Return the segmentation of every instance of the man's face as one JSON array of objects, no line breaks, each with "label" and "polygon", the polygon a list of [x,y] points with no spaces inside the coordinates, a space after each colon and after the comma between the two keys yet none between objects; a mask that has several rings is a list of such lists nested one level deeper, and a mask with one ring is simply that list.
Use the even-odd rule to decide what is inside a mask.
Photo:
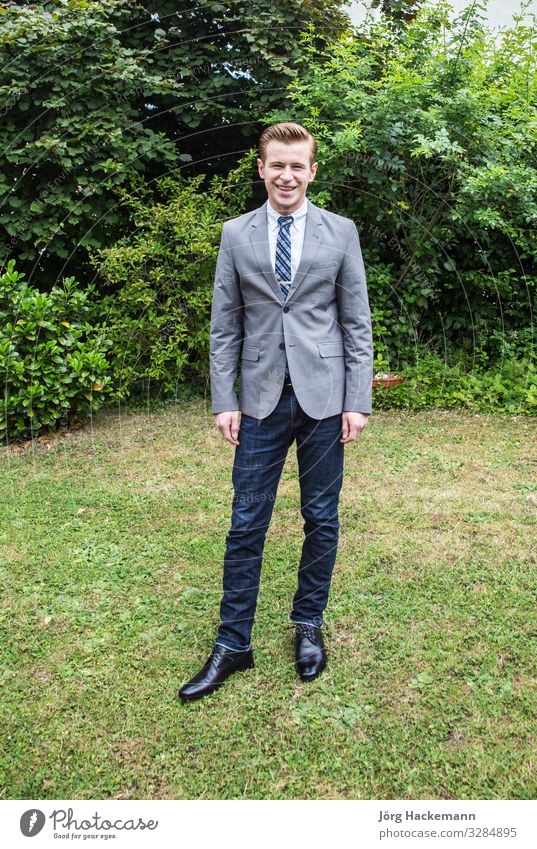
[{"label": "man's face", "polygon": [[300,208],[304,200],[308,185],[315,177],[318,163],[310,164],[311,145],[309,141],[295,142],[288,144],[271,140],[267,146],[265,164],[259,157],[257,160],[259,176],[264,180],[270,202],[274,209],[283,215],[290,214]]}]

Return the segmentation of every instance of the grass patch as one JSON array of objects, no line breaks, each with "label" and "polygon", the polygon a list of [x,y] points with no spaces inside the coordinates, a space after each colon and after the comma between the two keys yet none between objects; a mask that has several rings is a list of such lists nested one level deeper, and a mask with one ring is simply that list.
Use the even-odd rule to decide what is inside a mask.
[{"label": "grass patch", "polygon": [[476,415],[454,412],[376,413],[356,443],[346,447],[344,484],[340,504],[341,541],[324,625],[330,665],[315,683],[302,684],[294,671],[292,631],[288,620],[302,538],[296,456],[289,452],[267,541],[254,635],[256,669],[233,676],[215,695],[187,706],[176,701],[177,690],[206,660],[217,628],[224,543],[230,520],[232,447],[223,441],[203,400],[194,400],[175,410],[99,414],[88,429],[45,437],[16,453],[4,450],[0,472],[2,514],[0,550],[2,688],[0,776],[1,798],[224,798],[337,798],[530,799],[536,796],[535,742],[536,530],[536,418]]}]

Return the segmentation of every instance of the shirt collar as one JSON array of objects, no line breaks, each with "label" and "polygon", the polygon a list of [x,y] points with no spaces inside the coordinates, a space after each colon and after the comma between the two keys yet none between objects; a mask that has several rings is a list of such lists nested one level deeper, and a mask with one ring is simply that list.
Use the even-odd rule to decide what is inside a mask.
[{"label": "shirt collar", "polygon": [[[267,207],[267,214],[269,223],[273,229],[278,226],[278,219],[280,215],[271,205],[268,198],[266,203]],[[292,213],[290,213],[293,217],[293,222],[292,226],[297,228],[296,219],[307,215],[308,207],[308,200],[305,196],[303,203],[299,209]]]}]

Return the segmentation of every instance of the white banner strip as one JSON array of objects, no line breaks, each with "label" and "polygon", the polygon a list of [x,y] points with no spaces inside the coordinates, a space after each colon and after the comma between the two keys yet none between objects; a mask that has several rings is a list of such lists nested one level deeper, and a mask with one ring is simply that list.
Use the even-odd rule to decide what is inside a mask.
[{"label": "white banner strip", "polygon": [[284,849],[308,847],[374,847],[378,846],[438,848],[445,847],[467,847],[533,849],[537,846],[537,804],[534,800],[418,801],[404,800],[229,800],[124,801],[94,800],[8,800],[0,802],[2,845],[7,847],[30,846],[37,848],[70,844],[112,846],[124,849],[131,846],[160,847],[164,844],[192,848],[212,846],[222,849],[254,849],[278,845]]}]

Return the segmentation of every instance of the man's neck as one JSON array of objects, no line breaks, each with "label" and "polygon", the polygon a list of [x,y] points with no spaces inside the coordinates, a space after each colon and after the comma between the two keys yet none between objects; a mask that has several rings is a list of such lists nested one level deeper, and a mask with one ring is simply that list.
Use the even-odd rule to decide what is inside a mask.
[{"label": "man's neck", "polygon": [[277,215],[293,215],[298,212],[302,211],[303,207],[310,203],[305,196],[302,202],[296,209],[290,211],[285,209],[285,211],[276,209],[271,202],[269,197],[267,200],[268,205],[273,212]]}]

